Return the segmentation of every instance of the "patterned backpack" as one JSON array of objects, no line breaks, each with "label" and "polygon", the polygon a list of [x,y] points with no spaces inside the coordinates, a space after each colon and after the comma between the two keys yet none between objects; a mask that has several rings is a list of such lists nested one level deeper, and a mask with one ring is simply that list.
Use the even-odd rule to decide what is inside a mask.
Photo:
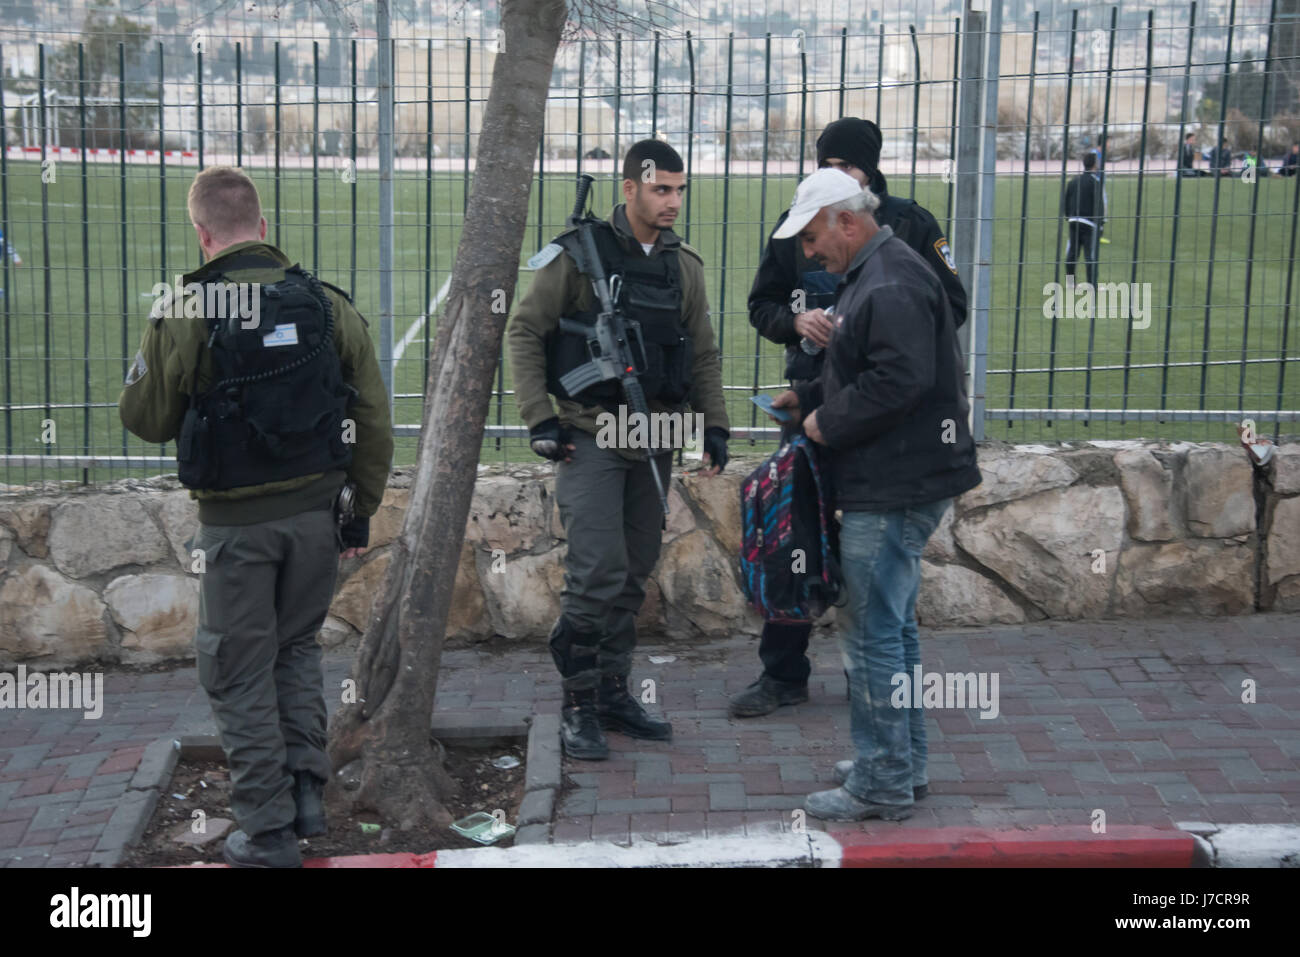
[{"label": "patterned backpack", "polygon": [[829,511],[829,488],[821,473],[817,450],[805,436],[799,435],[783,445],[745,479],[741,487],[742,542],[740,560],[743,587],[748,601],[767,621],[783,623],[806,622],[818,617],[839,600],[842,584],[837,558],[837,526]]}]

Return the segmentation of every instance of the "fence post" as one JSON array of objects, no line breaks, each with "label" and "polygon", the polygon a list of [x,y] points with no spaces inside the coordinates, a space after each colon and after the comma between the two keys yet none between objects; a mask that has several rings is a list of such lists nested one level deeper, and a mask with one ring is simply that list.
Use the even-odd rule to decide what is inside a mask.
[{"label": "fence post", "polygon": [[972,346],[970,353],[974,369],[973,388],[970,397],[974,427],[971,431],[976,442],[985,438],[986,378],[991,295],[997,152],[997,125],[1002,9],[1001,3],[992,3],[988,12],[984,71],[983,142],[981,166],[978,258],[976,262],[974,309],[971,325]]},{"label": "fence post", "polygon": [[380,366],[391,409],[393,404],[393,297],[392,274],[394,251],[393,158],[393,69],[388,0],[377,0],[376,9],[378,50],[377,57],[378,139],[379,165],[379,258]]},{"label": "fence post", "polygon": [[[976,327],[987,321],[979,301],[975,265],[978,258],[980,199],[980,141],[978,134],[984,82],[982,73],[987,35],[985,31],[985,12],[972,10],[972,0],[966,0],[963,20],[961,94],[959,108],[961,118],[958,133],[956,198],[953,234],[955,243],[954,256],[971,305],[968,322],[971,331],[967,346],[966,392],[973,400],[975,396]],[[983,438],[982,395],[979,413],[972,400],[970,427],[975,440]]]}]

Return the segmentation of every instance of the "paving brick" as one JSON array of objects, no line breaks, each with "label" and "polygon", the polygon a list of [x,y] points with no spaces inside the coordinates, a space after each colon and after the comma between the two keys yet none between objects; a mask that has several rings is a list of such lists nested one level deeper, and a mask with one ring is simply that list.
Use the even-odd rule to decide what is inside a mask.
[{"label": "paving brick", "polygon": [[709,786],[709,806],[710,812],[736,811],[745,809],[747,805],[746,798],[746,792],[743,782],[737,781],[711,782]]},{"label": "paving brick", "polygon": [[671,809],[671,799],[667,797],[639,797],[637,798],[598,798],[596,808],[597,814],[620,814],[645,813],[658,811],[667,812]]}]

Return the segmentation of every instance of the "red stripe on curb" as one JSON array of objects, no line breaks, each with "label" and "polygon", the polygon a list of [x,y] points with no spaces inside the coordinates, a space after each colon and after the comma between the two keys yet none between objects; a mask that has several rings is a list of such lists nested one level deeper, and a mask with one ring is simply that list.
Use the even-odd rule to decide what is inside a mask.
[{"label": "red stripe on curb", "polygon": [[1094,834],[1088,825],[1035,827],[1023,830],[997,830],[970,828],[910,829],[887,833],[839,830],[830,834],[844,849],[840,867],[1143,867],[1184,868],[1195,866],[1196,841],[1191,834],[1178,830],[1139,826],[1115,826],[1103,834]]}]

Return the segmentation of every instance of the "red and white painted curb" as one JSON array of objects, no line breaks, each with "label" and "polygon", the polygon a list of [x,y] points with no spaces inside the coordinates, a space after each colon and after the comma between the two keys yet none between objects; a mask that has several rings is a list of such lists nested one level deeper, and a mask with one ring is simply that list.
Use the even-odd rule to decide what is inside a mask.
[{"label": "red and white painted curb", "polygon": [[1211,864],[1204,841],[1188,831],[1144,826],[1116,826],[1099,835],[1086,826],[1038,826],[1022,829],[940,828],[901,828],[868,832],[856,830],[799,833],[784,832],[691,839],[673,845],[644,840],[625,845],[596,841],[572,844],[533,844],[504,848],[458,849],[425,853],[396,853],[310,859],[303,864],[309,868],[457,868],[542,867],[589,868],[734,867],[1139,867],[1184,868]]}]

